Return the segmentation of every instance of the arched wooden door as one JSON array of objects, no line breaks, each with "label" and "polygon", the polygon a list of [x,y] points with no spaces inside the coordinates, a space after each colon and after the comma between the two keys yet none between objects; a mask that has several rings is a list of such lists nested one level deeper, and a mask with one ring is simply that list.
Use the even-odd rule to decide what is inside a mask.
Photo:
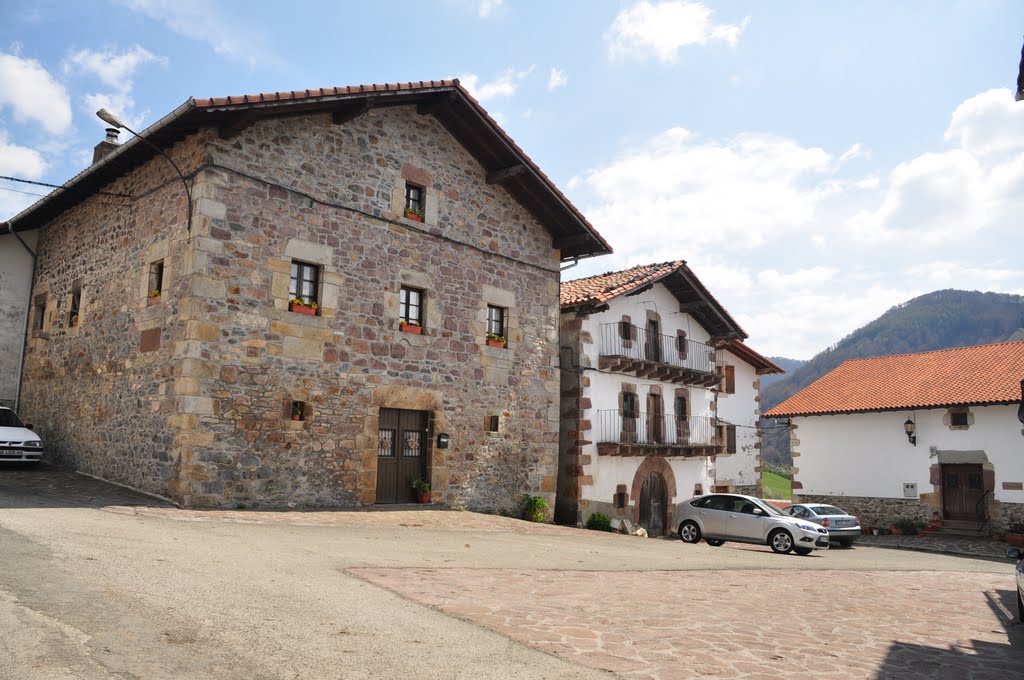
[{"label": "arched wooden door", "polygon": [[647,532],[649,536],[662,536],[665,532],[665,512],[667,501],[665,480],[658,472],[650,472],[642,485],[639,502],[639,523]]}]

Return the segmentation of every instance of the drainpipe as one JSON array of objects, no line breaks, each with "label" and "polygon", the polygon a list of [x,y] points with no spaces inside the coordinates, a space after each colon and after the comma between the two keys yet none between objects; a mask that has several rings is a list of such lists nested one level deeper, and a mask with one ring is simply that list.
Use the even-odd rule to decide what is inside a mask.
[{"label": "drainpipe", "polygon": [[15,405],[15,412],[20,412],[20,398],[24,372],[24,363],[25,349],[29,332],[29,328],[32,294],[36,272],[37,260],[36,254],[14,230],[13,225],[9,222],[2,222],[0,227],[5,227],[8,232],[16,238],[32,259],[32,273],[30,278],[29,295],[25,316],[25,325],[23,339],[19,349],[19,359],[18,380],[16,384]]}]

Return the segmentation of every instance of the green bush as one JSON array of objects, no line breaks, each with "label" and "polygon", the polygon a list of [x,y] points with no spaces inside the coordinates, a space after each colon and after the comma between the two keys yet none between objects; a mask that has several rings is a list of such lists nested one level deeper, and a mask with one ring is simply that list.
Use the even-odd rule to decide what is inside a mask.
[{"label": "green bush", "polygon": [[897,519],[893,524],[893,527],[900,529],[903,533],[908,535],[915,534],[926,526],[925,524],[916,520],[906,517]]},{"label": "green bush", "polygon": [[1024,534],[1024,521],[1016,521],[1009,524],[1006,529],[1007,533],[1020,534]]},{"label": "green bush", "polygon": [[596,512],[590,515],[586,523],[587,529],[602,531],[611,531],[611,520],[608,516],[598,512]]},{"label": "green bush", "polygon": [[549,505],[543,497],[539,496],[532,496],[526,495],[524,499],[523,519],[529,521],[538,523],[543,522],[547,519],[547,510]]}]

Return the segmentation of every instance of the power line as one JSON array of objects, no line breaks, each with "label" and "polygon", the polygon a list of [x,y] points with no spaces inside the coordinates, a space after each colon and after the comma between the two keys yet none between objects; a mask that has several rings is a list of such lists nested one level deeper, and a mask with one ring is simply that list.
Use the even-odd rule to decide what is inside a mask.
[{"label": "power line", "polygon": [[[0,176],[0,179],[27,184],[59,189],[66,188],[66,185],[59,185],[20,178],[8,176]],[[98,190],[94,193],[124,198],[132,198],[127,194]],[[32,195],[43,196],[43,194],[29,194]],[[18,191],[13,189],[7,189],[13,191]],[[28,193],[26,192],[18,192],[21,193]]]},{"label": "power line", "polygon": [[24,191],[8,187],[0,187],[0,189],[27,195],[41,197],[48,194],[42,194],[31,192]]}]

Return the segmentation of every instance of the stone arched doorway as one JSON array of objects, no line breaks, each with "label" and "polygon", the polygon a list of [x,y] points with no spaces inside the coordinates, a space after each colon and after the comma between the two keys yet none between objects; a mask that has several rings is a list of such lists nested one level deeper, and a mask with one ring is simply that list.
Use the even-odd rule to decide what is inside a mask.
[{"label": "stone arched doorway", "polygon": [[649,536],[661,536],[672,531],[671,523],[674,513],[672,504],[676,496],[676,484],[671,468],[664,458],[656,457],[647,457],[638,469],[633,480],[631,497],[636,499],[633,509],[633,519],[634,523],[645,528]]}]

